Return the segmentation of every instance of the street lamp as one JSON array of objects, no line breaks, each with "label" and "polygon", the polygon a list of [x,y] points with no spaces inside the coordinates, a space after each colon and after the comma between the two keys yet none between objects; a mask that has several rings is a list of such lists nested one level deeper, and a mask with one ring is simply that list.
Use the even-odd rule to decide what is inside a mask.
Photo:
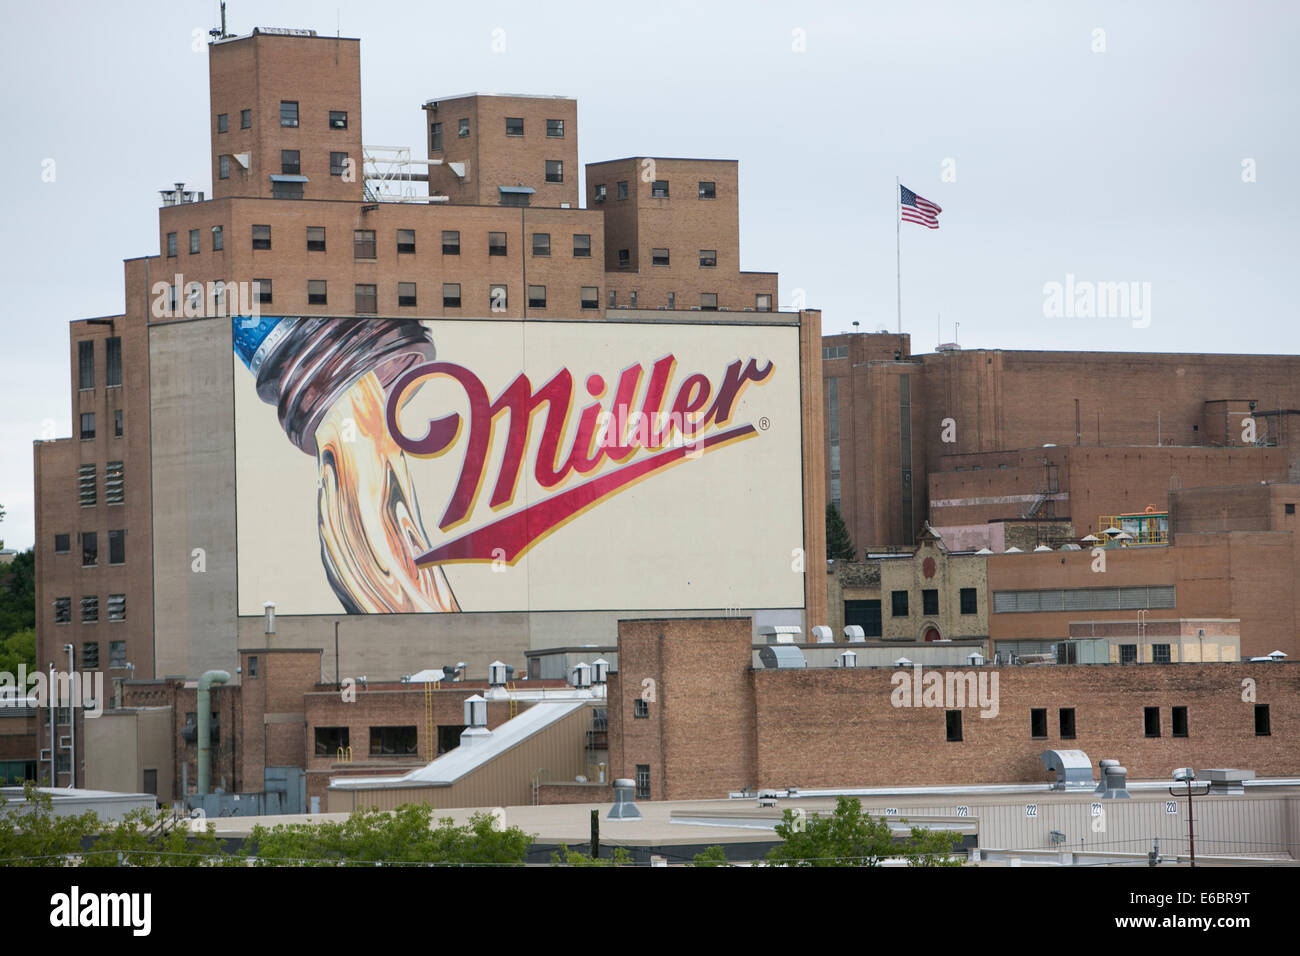
[{"label": "street lamp", "polygon": [[[1193,806],[1192,802],[1193,792],[1192,785],[1196,777],[1194,769],[1190,767],[1176,769],[1173,774],[1173,779],[1177,782],[1185,783],[1188,806],[1189,845],[1190,857],[1190,866],[1194,868],[1195,864]],[[1176,797],[1181,795],[1181,791],[1171,787],[1169,793]],[[1196,795],[1205,796],[1209,791],[1208,783],[1205,790]]]}]

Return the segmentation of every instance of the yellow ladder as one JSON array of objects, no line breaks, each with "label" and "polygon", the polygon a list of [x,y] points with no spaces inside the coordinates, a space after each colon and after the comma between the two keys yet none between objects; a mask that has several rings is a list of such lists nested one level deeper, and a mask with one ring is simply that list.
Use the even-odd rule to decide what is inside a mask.
[{"label": "yellow ladder", "polygon": [[436,727],[434,719],[434,692],[438,689],[439,681],[425,681],[424,705],[425,721],[425,759],[431,762],[436,758],[437,752]]}]

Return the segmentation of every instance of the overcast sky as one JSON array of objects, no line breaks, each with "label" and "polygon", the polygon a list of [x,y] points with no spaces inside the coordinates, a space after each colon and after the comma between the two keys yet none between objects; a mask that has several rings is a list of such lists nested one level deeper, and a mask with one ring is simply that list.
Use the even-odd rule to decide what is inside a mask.
[{"label": "overcast sky", "polygon": [[[570,95],[579,99],[580,162],[636,155],[730,158],[740,160],[742,268],[779,271],[781,308],[801,289],[809,308],[821,308],[826,332],[896,327],[895,179],[943,207],[938,231],[902,225],[903,326],[918,353],[957,336],[964,348],[1295,353],[1298,345],[1292,289],[1297,268],[1297,109],[1300,4],[1258,2],[1003,2],[993,3],[641,2],[617,3],[229,2],[228,28],[241,36],[255,26],[297,27],[362,38],[363,136],[368,144],[424,146],[424,100],[467,91]],[[176,181],[210,192],[206,33],[219,19],[215,2],[6,3],[0,15],[7,50],[0,62],[0,102],[6,126],[0,168],[9,203],[0,238],[0,275],[7,303],[0,420],[0,539],[24,549],[33,541],[32,441],[50,421],[58,438],[71,434],[67,322],[123,310],[121,259],[157,253],[158,190]],[[1141,310],[1129,315],[1052,314],[1044,286],[1080,282],[1137,282]]]}]

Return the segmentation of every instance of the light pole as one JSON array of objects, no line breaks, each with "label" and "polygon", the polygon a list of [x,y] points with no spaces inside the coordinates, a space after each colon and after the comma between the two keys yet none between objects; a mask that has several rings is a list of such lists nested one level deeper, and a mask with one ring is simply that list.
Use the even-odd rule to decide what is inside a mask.
[{"label": "light pole", "polygon": [[[1190,866],[1194,868],[1195,864],[1194,835],[1194,822],[1192,798],[1193,794],[1192,784],[1196,777],[1194,769],[1188,767],[1175,770],[1173,775],[1174,781],[1186,783],[1186,793],[1188,804],[1188,818]],[[1168,791],[1174,797],[1180,796],[1181,792],[1172,787]],[[1209,792],[1209,784],[1199,795],[1203,796]]]}]

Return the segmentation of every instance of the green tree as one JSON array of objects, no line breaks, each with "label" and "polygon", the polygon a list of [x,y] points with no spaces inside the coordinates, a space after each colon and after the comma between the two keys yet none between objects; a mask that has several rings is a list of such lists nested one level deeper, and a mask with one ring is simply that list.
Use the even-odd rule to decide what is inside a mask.
[{"label": "green tree", "polygon": [[792,810],[787,809],[775,831],[785,842],[769,851],[766,860],[771,865],[806,866],[878,866],[884,858],[906,856],[910,865],[923,866],[954,865],[942,862],[960,837],[951,831],[935,832],[912,827],[910,841],[896,844],[884,818],[875,819],[863,813],[860,801],[850,797],[839,797],[833,813],[797,821]]},{"label": "green tree", "polygon": [[631,854],[623,847],[614,847],[609,857],[594,858],[590,855],[568,849],[568,845],[561,843],[558,852],[553,852],[551,858],[553,866],[598,867],[619,866],[632,864]]},{"label": "green tree", "polygon": [[0,672],[16,674],[20,664],[25,665],[28,674],[35,672],[35,632],[34,627],[12,633],[6,637],[0,637]]},{"label": "green tree", "polygon": [[726,866],[728,863],[723,847],[719,845],[712,845],[702,852],[694,856],[692,865],[697,866]]},{"label": "green tree", "polygon": [[852,543],[849,532],[837,506],[833,503],[827,505],[826,514],[826,525],[827,557],[832,559],[850,561],[856,560],[856,551]]},{"label": "green tree", "polygon": [[74,866],[82,849],[82,837],[99,831],[100,821],[92,810],[76,816],[55,816],[51,795],[37,790],[29,781],[25,786],[25,803],[7,802],[0,797],[0,866]]},{"label": "green tree", "polygon": [[199,834],[191,834],[188,820],[175,818],[167,811],[140,808],[129,813],[115,824],[105,828],[89,850],[82,855],[81,865],[91,867],[118,866],[185,866],[224,865],[243,862],[240,858],[225,853],[211,823]]}]

